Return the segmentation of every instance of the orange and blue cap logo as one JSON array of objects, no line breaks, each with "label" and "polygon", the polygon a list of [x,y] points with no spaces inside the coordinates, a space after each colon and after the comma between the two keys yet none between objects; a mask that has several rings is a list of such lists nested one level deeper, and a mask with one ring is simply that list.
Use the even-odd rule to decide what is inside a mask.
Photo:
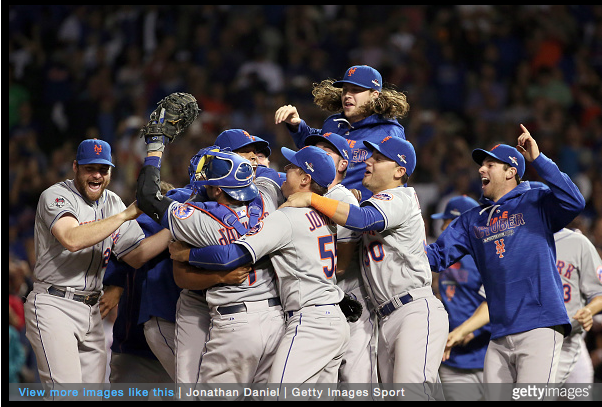
[{"label": "orange and blue cap logo", "polygon": [[96,155],[100,155],[102,152],[102,146],[99,144],[95,144],[94,146],[94,150],[96,154]]}]

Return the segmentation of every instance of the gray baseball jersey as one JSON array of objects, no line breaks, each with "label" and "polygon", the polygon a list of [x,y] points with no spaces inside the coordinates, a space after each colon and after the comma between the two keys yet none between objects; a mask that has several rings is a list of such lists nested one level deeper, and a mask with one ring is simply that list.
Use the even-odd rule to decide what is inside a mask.
[{"label": "gray baseball jersey", "polygon": [[[107,361],[104,330],[98,303],[91,305],[74,300],[76,295],[83,297],[100,292],[107,263],[112,252],[119,258],[133,250],[145,236],[138,223],[134,221],[127,221],[110,236],[93,246],[74,252],[68,251],[52,234],[51,230],[57,220],[65,214],[73,214],[80,224],[98,221],[123,211],[126,207],[118,196],[107,189],[98,201],[88,203],[78,192],[72,180],[66,180],[50,187],[41,194],[38,204],[34,229],[34,239],[37,257],[33,272],[34,276],[34,287],[28,296],[25,306],[25,313],[27,324],[26,335],[35,352],[41,381],[45,383],[103,383]],[[63,289],[64,297],[51,295],[48,290],[53,286]]]},{"label": "gray baseball jersey", "polygon": [[57,220],[67,213],[75,216],[80,224],[95,222],[124,211],[126,207],[118,195],[107,189],[98,201],[91,204],[85,201],[75,187],[73,180],[67,180],[53,185],[41,194],[36,214],[34,237],[37,260],[32,273],[37,280],[60,286],[65,286],[84,291],[98,291],[102,289],[103,275],[112,252],[118,259],[136,247],[145,236],[138,223],[134,221],[126,222],[110,236],[93,246],[71,253],[53,236],[51,230]]},{"label": "gray baseball jersey", "polygon": [[[173,201],[169,209],[169,227],[174,239],[185,242],[196,247],[204,247],[212,245],[225,245],[231,243],[240,237],[235,229],[227,227],[205,212],[194,207],[194,202],[182,203]],[[206,299],[209,307],[217,306],[245,301],[255,301],[278,297],[272,266],[268,263],[254,268],[246,282],[240,285],[231,285],[217,286],[210,288],[206,291]],[[257,186],[263,199],[264,211],[267,214],[274,212],[277,208],[277,198],[272,190],[267,189],[262,183]],[[241,223],[245,224],[249,222],[246,206],[229,207],[238,217]]]},{"label": "gray baseball jersey", "polygon": [[270,256],[277,274],[280,297],[285,311],[295,311],[307,306],[338,303],[342,300],[344,293],[336,284],[336,224],[313,209],[305,208],[280,208],[235,242],[245,246],[250,252],[254,262],[266,255]]},{"label": "gray baseball jersey", "polygon": [[426,252],[426,236],[425,227],[416,193],[412,187],[402,187],[386,190],[374,195],[361,205],[371,204],[381,213],[385,221],[384,231],[380,232],[371,231],[363,233],[363,246],[361,260],[362,272],[367,289],[375,306],[379,306],[398,295],[406,293],[412,289],[431,286],[432,276]]},{"label": "gray baseball jersey", "polygon": [[272,213],[236,242],[247,248],[254,261],[269,254],[277,275],[280,297],[287,316],[286,330],[281,340],[269,374],[268,383],[337,383],[339,368],[349,342],[349,324],[338,305],[344,295],[343,290],[335,284],[336,260],[336,224],[313,209],[284,207]]},{"label": "gray baseball jersey", "polygon": [[[239,285],[218,285],[205,290],[205,300],[209,308],[210,320],[209,331],[211,335],[206,335],[204,324],[198,326],[198,336],[187,334],[194,343],[178,343],[176,350],[194,354],[187,350],[191,347],[199,348],[198,340],[205,337],[205,343],[198,363],[187,364],[192,368],[198,370],[198,376],[191,372],[177,375],[181,377],[196,377],[199,383],[266,383],[269,370],[280,338],[284,328],[284,319],[282,307],[269,302],[278,298],[275,276],[271,263],[268,261],[255,264],[246,281]],[[230,244],[240,236],[234,228],[227,226],[206,211],[200,209],[203,205],[196,205],[192,199],[185,203],[173,202],[168,209],[169,228],[174,238],[196,247]],[[278,199],[277,190],[271,184],[257,183],[263,203],[263,218],[277,209]],[[195,327],[186,320],[196,317],[180,306],[184,304],[181,300],[177,315],[177,327]],[[228,207],[236,215],[242,224],[248,224],[249,218],[246,205]],[[235,305],[244,304],[246,311],[224,311]],[[183,290],[180,297],[186,296],[188,301],[194,298],[187,290]],[[239,347],[243,341],[245,346]],[[231,369],[223,369],[227,365]]]},{"label": "gray baseball jersey", "polygon": [[[337,284],[344,292],[360,302],[364,308],[358,321],[350,324],[350,336],[349,345],[340,367],[339,376],[340,383],[378,383],[378,378],[376,366],[376,335],[374,334],[375,316],[371,309],[360,272],[359,253],[359,243],[362,233],[337,225],[337,243],[350,243],[355,242],[358,246],[350,263],[342,276],[337,276]],[[323,196],[353,205],[360,206],[352,192],[341,184],[336,184]]]},{"label": "gray baseball jersey", "polygon": [[[337,285],[342,288],[344,292],[348,293],[362,285],[363,285],[361,278],[359,266],[359,250],[356,255],[345,272],[343,276],[337,277]],[[341,184],[337,184],[337,185],[328,190],[328,192],[323,196],[350,204],[351,205],[359,206],[359,203],[351,191]],[[361,233],[352,230],[339,225],[337,225],[337,242],[343,243],[358,242],[361,237]]]},{"label": "gray baseball jersey", "polygon": [[[416,192],[412,187],[399,187],[379,192],[361,204],[374,206],[383,216],[385,225],[382,231],[364,231],[361,261],[362,273],[367,291],[380,316],[378,327],[379,331],[378,354],[380,377],[384,383],[439,383],[438,372],[449,331],[448,316],[441,301],[435,297],[431,288],[432,276],[426,252],[426,231]],[[420,399],[432,399],[440,397],[440,389],[431,389],[412,396]]]},{"label": "gray baseball jersey", "polygon": [[[556,246],[557,268],[562,280],[565,306],[569,317],[573,316],[577,311],[585,306],[592,298],[602,295],[602,261],[595,247],[587,237],[580,233],[565,228],[554,234]],[[577,321],[571,320],[573,328],[571,334],[564,339],[556,378],[558,383],[564,383],[580,357],[583,328]]]}]

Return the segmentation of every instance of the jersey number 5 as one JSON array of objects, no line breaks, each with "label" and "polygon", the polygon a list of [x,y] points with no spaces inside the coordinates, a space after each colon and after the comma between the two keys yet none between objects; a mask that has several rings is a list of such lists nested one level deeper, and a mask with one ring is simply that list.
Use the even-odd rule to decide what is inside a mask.
[{"label": "jersey number 5", "polygon": [[[318,241],[321,259],[322,260],[326,260],[329,262],[329,266],[324,266],[323,271],[327,278],[330,279],[336,271],[336,262],[337,258],[336,245],[336,238],[332,235],[328,235],[324,236],[318,237]],[[329,248],[329,245],[332,245],[332,248]]]}]

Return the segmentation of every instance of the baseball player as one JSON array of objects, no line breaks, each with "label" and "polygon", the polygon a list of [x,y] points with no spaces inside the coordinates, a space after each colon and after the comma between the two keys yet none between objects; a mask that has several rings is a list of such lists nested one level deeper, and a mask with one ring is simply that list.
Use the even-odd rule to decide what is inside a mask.
[{"label": "baseball player", "polygon": [[[362,232],[362,253],[360,258],[364,283],[379,319],[378,365],[381,379],[383,383],[438,383],[437,372],[441,361],[448,332],[448,316],[441,302],[434,296],[431,286],[432,277],[424,249],[426,245],[426,232],[417,196],[413,188],[403,187],[415,168],[416,160],[414,148],[408,141],[394,137],[386,137],[379,143],[363,142],[373,155],[366,161],[366,172],[362,183],[373,195],[359,207],[309,193],[291,195],[283,206],[306,206],[310,205],[339,224]],[[420,386],[421,393],[412,396],[431,400],[436,392],[441,392],[437,385]]]},{"label": "baseball player", "polygon": [[[105,294],[100,299],[101,314],[107,313],[112,304],[104,304],[112,290],[117,292],[119,304],[117,317],[113,327],[113,341],[112,345],[110,383],[162,383],[175,382],[175,308],[181,289],[175,284],[172,269],[172,262],[167,249],[155,258],[148,262],[141,269],[135,269],[124,263],[111,258],[103,281]],[[170,184],[161,181],[161,193],[181,202],[187,200],[193,191],[189,188],[175,188]],[[136,219],[147,236],[151,236],[162,229],[160,225],[150,219],[145,213]]]},{"label": "baseball player", "polygon": [[[468,337],[462,346],[453,347],[445,352],[439,371],[439,375],[442,383],[446,401],[463,400],[480,400],[484,399],[483,382],[483,368],[485,355],[490,337],[489,325],[485,325]],[[448,313],[450,333],[470,317],[476,309],[485,299],[484,290],[481,279],[473,259],[469,256],[465,256],[456,263],[435,277],[437,281],[441,300]],[[451,198],[446,205],[443,212],[433,214],[430,218],[443,220],[442,231],[463,212],[479,205],[477,201],[465,195],[460,195]],[[468,383],[472,386],[446,386],[446,383]]]},{"label": "baseball player", "polygon": [[219,134],[214,143],[214,144],[222,149],[228,149],[240,155],[244,158],[250,161],[255,172],[255,177],[256,181],[260,178],[265,178],[271,180],[280,186],[282,184],[282,180],[278,173],[267,165],[259,165],[258,154],[265,155],[269,156],[271,152],[268,142],[257,136],[252,135],[245,130],[241,129],[228,129]]},{"label": "baseball player", "polygon": [[[579,232],[565,228],[554,234],[557,260],[556,265],[563,284],[564,302],[573,327],[571,334],[564,338],[557,375],[557,383],[564,384],[571,373],[575,371],[575,366],[582,352],[584,343],[583,333],[590,330],[593,324],[592,316],[602,311],[602,260],[594,246],[588,238]],[[593,377],[584,377],[579,383],[593,383]],[[585,356],[589,357],[587,351]]]},{"label": "baseball player", "polygon": [[135,269],[123,262],[117,261],[114,256],[110,260],[103,280],[105,296],[110,295],[111,291],[116,292],[120,299],[117,310],[117,316],[113,325],[113,332],[111,349],[109,383],[174,383],[150,348],[144,335],[143,325],[137,324],[139,313],[142,280],[146,271],[144,266],[140,269]]},{"label": "baseball player", "polygon": [[[570,383],[593,383],[593,369],[577,369],[582,357],[589,359],[589,355],[583,339],[583,333],[591,328],[593,321],[592,316],[602,311],[602,283],[600,277],[602,273],[602,261],[595,248],[588,238],[577,231],[564,228],[554,234],[557,257],[556,265],[562,281],[565,305],[573,327],[570,335],[564,338],[555,382],[559,384]],[[454,339],[449,342],[455,344],[469,340],[473,337],[468,335],[485,323],[489,322],[488,309],[485,302],[467,322],[459,331],[450,333],[450,338],[455,335]],[[531,188],[548,188],[544,184],[537,182],[530,182]]]},{"label": "baseball player", "polygon": [[[371,310],[368,300],[368,296],[360,274],[358,236],[356,232],[337,224],[337,285],[347,294],[362,304],[362,313],[359,319],[350,325],[350,341],[339,370],[339,382],[347,384],[352,383],[378,383],[376,356],[376,347],[374,341],[374,333],[375,315]],[[305,138],[305,145],[314,145],[326,151],[333,159],[336,170],[336,175],[324,196],[354,205],[359,206],[357,198],[341,182],[345,177],[350,156],[347,140],[343,137],[333,133],[326,133],[319,135],[313,135]]]},{"label": "baseball player", "polygon": [[406,139],[404,127],[398,122],[398,118],[402,118],[409,112],[409,105],[404,94],[392,88],[383,87],[382,75],[375,69],[366,65],[357,65],[348,68],[342,80],[327,79],[313,86],[314,103],[322,109],[332,113],[324,122],[321,129],[310,128],[300,116],[295,106],[285,104],[275,111],[275,124],[285,123],[297,148],[303,147],[305,138],[312,134],[335,133],[348,139],[350,154],[347,175],[342,182],[347,188],[360,191],[364,200],[373,194],[361,184],[365,170],[365,161],[370,155],[370,150],[365,147],[363,140],[378,143],[386,136]]},{"label": "baseball player", "polygon": [[[479,171],[482,181],[482,204],[463,213],[427,249],[432,271],[441,272],[465,255],[472,255],[483,280],[491,324],[491,338],[484,363],[484,383],[551,383],[555,381],[563,337],[570,335],[571,327],[562,296],[561,280],[556,268],[553,234],[570,222],[584,209],[585,202],[576,185],[553,162],[540,152],[536,142],[525,127],[521,125],[522,132],[518,139],[517,148],[503,144],[497,145],[489,151],[481,149],[474,150],[471,157],[480,165]],[[528,183],[520,182],[525,170],[525,160],[529,161],[550,186],[549,190],[531,189]]]},{"label": "baseball player", "polygon": [[111,254],[137,268],[166,248],[170,238],[168,230],[146,239],[138,223],[133,221],[140,213],[133,204],[127,208],[118,196],[107,188],[110,182],[113,166],[110,145],[103,140],[87,139],[79,144],[72,167],[76,177],[55,184],[41,193],[36,214],[34,236],[37,257],[33,272],[35,281],[25,305],[27,324],[26,335],[35,353],[41,381],[45,383],[104,383],[107,360],[103,325],[98,300],[102,293],[103,276]]},{"label": "baseball player", "polygon": [[[206,302],[209,308],[210,324],[198,368],[198,383],[266,383],[268,371],[284,326],[284,317],[278,296],[273,271],[269,262],[255,265],[240,285],[203,286]],[[203,247],[212,244],[226,244],[247,232],[247,228],[277,209],[279,187],[274,182],[271,189],[253,184],[254,172],[250,161],[233,152],[212,146],[201,150],[191,161],[190,172],[191,184],[195,193],[203,188],[208,199],[205,203],[194,199],[183,204],[161,199],[162,213],[158,217],[160,224],[169,229],[175,239],[193,246]],[[138,197],[139,201],[152,200],[157,192],[143,185],[142,192]],[[157,169],[148,158],[142,173],[157,173]],[[243,340],[246,346],[239,346]],[[177,314],[179,319],[185,314]],[[198,336],[194,345],[198,346]]]},{"label": "baseball player", "polygon": [[[337,263],[335,235],[337,227],[313,209],[280,208],[261,221],[245,235],[226,246],[212,246],[182,250],[175,244],[170,244],[170,252],[175,260],[187,261],[202,268],[226,269],[249,263],[255,263],[264,256],[269,256],[276,272],[280,297],[286,316],[286,327],[271,367],[268,383],[337,383],[338,370],[349,342],[349,324],[339,305],[345,294],[334,282]],[[286,167],[286,180],[281,186],[285,196],[301,190],[313,190],[322,196],[336,175],[333,160],[320,147],[308,146],[296,152],[284,147],[280,150],[290,163]]]}]

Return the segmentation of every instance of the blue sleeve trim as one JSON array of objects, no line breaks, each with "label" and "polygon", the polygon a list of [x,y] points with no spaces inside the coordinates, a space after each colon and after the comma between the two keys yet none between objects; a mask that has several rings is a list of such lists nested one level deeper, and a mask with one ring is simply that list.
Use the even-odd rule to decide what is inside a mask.
[{"label": "blue sleeve trim", "polygon": [[191,249],[189,259],[190,264],[200,268],[214,270],[230,270],[249,263],[253,261],[251,254],[242,246],[237,244],[222,245],[217,245]]},{"label": "blue sleeve trim", "polygon": [[370,205],[367,205],[360,207],[354,205],[350,205],[349,214],[345,226],[346,227],[353,230],[364,231],[371,231],[369,230],[382,231],[385,227],[385,221],[381,213],[374,207]]}]

